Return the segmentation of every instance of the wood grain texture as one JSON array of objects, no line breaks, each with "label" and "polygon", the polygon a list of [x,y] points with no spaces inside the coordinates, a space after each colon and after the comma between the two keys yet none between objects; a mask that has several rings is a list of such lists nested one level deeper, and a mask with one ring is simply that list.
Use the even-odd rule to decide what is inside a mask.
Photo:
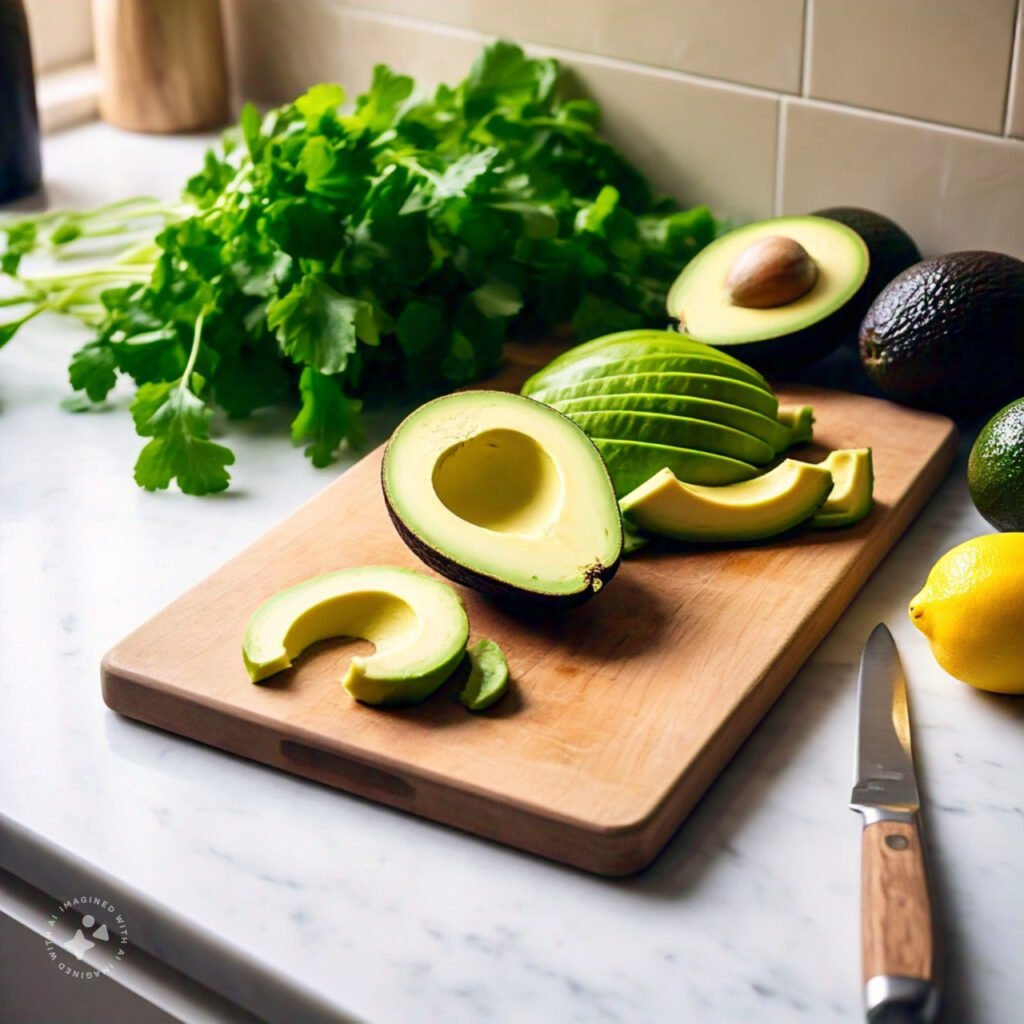
[{"label": "wood grain texture", "polygon": [[219,0],[93,0],[95,50],[102,80],[100,107],[104,120],[131,131],[158,133],[199,131],[219,127],[227,121],[230,112],[224,40]]},{"label": "wood grain texture", "polygon": [[[814,405],[817,436],[824,447],[873,446],[877,506],[868,518],[849,530],[809,532],[767,544],[723,550],[673,547],[646,550],[627,562],[599,598],[562,616],[533,619],[508,614],[478,594],[463,590],[474,636],[491,636],[508,653],[513,692],[486,714],[471,715],[457,702],[458,678],[415,709],[376,711],[353,702],[339,684],[349,647],[341,640],[321,644],[292,668],[259,688],[249,683],[240,654],[241,635],[252,611],[278,589],[319,573],[364,563],[421,567],[389,523],[379,484],[381,450],[369,455],[286,520],[120,643],[103,661],[103,691],[109,706],[125,715],[378,801],[598,873],[627,874],[647,866],[823,637],[941,480],[955,450],[955,430],[948,420],[859,396],[801,388],[783,393],[783,400]],[[553,354],[551,347],[512,347],[501,385],[514,386]]]},{"label": "wood grain texture", "polygon": [[917,823],[877,822],[864,827],[862,845],[862,972],[864,982],[879,975],[913,978],[934,982],[935,948],[933,917],[925,865],[922,837]]}]

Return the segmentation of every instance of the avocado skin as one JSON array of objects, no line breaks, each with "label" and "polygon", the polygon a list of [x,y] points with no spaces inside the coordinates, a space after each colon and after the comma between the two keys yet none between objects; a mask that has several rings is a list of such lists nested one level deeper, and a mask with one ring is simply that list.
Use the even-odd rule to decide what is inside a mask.
[{"label": "avocado skin", "polygon": [[858,207],[832,207],[816,211],[814,215],[837,221],[856,231],[867,245],[869,256],[869,273],[862,299],[865,311],[889,281],[909,267],[921,261],[922,256],[915,242],[898,224],[881,214]]},{"label": "avocado skin", "polygon": [[986,411],[1024,390],[1024,262],[1004,254],[982,251],[965,251],[926,260],[907,269],[887,285],[872,304],[861,326],[859,341],[861,361],[870,379],[885,394],[903,403],[955,414]]},{"label": "avocado skin", "polygon": [[866,284],[842,306],[820,321],[796,332],[768,339],[717,346],[722,350],[747,363],[772,380],[791,378],[811,364],[829,354],[845,342],[855,343],[861,318],[868,303],[864,298]]},{"label": "avocado skin", "polygon": [[1005,532],[1024,531],[1024,398],[1020,398],[999,411],[983,428],[973,446],[968,461],[967,478],[970,495],[979,513],[997,530]]}]

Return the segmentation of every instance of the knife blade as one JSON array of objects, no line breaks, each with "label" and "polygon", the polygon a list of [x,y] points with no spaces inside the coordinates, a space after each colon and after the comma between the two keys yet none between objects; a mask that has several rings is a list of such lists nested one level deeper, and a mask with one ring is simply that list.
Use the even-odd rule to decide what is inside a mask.
[{"label": "knife blade", "polygon": [[920,824],[920,800],[913,760],[906,678],[893,637],[884,623],[872,631],[862,654],[858,682],[858,723],[851,809],[863,814],[861,908],[862,971],[867,1019],[875,1024],[885,1021],[928,1022],[934,1020],[938,1009],[937,961],[933,911]]}]

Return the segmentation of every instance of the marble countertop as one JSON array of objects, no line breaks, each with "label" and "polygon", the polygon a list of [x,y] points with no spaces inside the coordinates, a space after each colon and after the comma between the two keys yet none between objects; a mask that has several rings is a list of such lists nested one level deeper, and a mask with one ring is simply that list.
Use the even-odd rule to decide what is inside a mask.
[{"label": "marble countertop", "polygon": [[[339,469],[316,471],[288,443],[280,416],[231,428],[238,460],[229,494],[205,500],[139,491],[130,474],[138,448],[121,393],[109,411],[79,415],[62,410],[68,355],[84,335],[67,324],[39,320],[0,353],[0,864],[57,898],[87,886],[119,895],[137,944],[271,1020],[367,1019],[385,1024],[472,1022],[836,1022],[860,1020],[858,912],[860,822],[847,808],[852,757],[856,660],[869,630],[882,619],[894,630],[910,679],[915,744],[947,949],[948,1020],[1003,1024],[1018,1017],[1024,997],[1024,703],[978,694],[943,675],[904,610],[935,559],[952,545],[988,529],[968,501],[961,457],[944,486],[652,867],[631,880],[604,881],[338,793],[122,719],[103,706],[98,679],[99,658],[113,643],[325,485]],[[141,192],[171,195],[198,160],[206,140],[132,137],[93,124],[50,138],[45,153],[51,199],[59,205],[81,205]]]}]

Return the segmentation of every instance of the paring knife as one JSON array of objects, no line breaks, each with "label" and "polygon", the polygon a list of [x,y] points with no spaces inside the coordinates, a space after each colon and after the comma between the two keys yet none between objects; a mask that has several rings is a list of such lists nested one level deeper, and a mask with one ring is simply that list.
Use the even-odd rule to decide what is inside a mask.
[{"label": "paring knife", "polygon": [[895,642],[888,628],[880,623],[872,632],[863,650],[858,683],[859,716],[851,807],[865,816],[862,843],[862,964],[865,1003],[868,1021],[889,1024],[934,1021],[939,1006],[935,931],[920,822],[920,801],[912,756],[906,680]]}]

